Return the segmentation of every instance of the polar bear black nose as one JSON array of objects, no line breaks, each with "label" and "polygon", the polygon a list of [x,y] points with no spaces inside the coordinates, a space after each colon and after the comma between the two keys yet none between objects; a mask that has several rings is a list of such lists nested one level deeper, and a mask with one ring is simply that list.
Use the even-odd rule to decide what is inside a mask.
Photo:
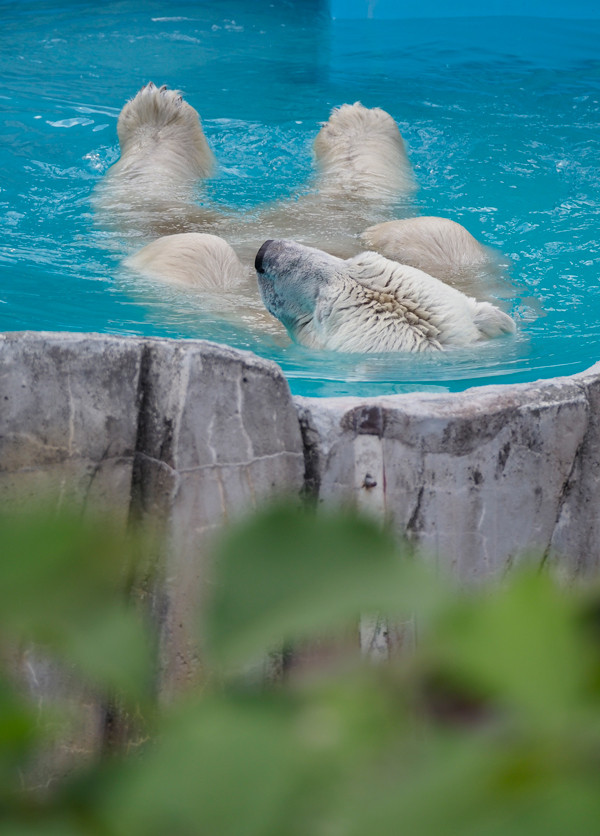
[{"label": "polar bear black nose", "polygon": [[272,242],[272,239],[268,239],[270,240],[265,241],[259,249],[255,258],[255,267],[256,271],[260,274],[264,273],[262,266],[265,253],[268,248]]}]

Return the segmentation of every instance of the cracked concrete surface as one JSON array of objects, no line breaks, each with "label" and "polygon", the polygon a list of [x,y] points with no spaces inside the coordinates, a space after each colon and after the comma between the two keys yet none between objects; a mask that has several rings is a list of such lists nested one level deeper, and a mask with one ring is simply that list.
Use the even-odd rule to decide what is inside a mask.
[{"label": "cracked concrete surface", "polygon": [[253,355],[201,342],[152,341],[146,344],[141,380],[142,400],[133,478],[136,512],[149,519],[160,517],[166,525],[168,542],[163,567],[164,581],[154,597],[161,602],[157,608],[161,646],[160,691],[165,699],[196,679],[201,672],[196,623],[208,572],[204,554],[213,535],[228,520],[272,495],[298,494],[302,487],[304,464],[300,431],[287,382],[278,367]]},{"label": "cracked concrete surface", "polygon": [[[161,575],[152,588],[143,590],[160,637],[159,694],[166,700],[203,674],[196,624],[209,572],[205,557],[210,539],[227,521],[271,496],[303,492],[323,504],[349,503],[389,523],[421,549],[426,558],[468,580],[505,573],[526,554],[556,564],[567,576],[597,571],[600,534],[598,499],[600,484],[600,363],[580,375],[512,386],[487,386],[457,394],[414,394],[367,399],[293,399],[280,368],[249,353],[204,342],[114,337],[102,335],[25,333],[0,335],[0,501],[5,509],[48,493],[58,505],[67,502],[84,511],[111,507],[125,527],[133,516],[160,522],[167,541],[159,555]],[[105,707],[31,651],[17,661],[25,687],[35,700],[81,696],[80,749],[93,754],[102,744]],[[390,627],[364,618],[362,643],[384,652]]]},{"label": "cracked concrete surface", "polygon": [[[149,519],[160,523],[160,571],[152,589],[140,589],[154,619],[160,642],[158,692],[166,700],[202,674],[197,625],[208,569],[206,563],[207,543],[223,524],[271,495],[298,494],[303,486],[304,459],[299,425],[287,382],[277,366],[250,354],[199,341],[174,341],[71,334],[22,333],[0,335],[0,501],[4,510],[42,497],[58,505],[67,504],[83,512],[111,509],[125,528],[132,517]],[[40,768],[41,782],[66,773],[74,759],[90,757],[101,750],[106,732],[108,707],[88,693],[73,672],[58,668],[40,652],[27,648],[15,654],[13,666],[25,693],[36,702],[78,706],[67,740],[78,740],[77,753],[65,740]]]},{"label": "cracked concrete surface", "polygon": [[308,455],[310,484],[321,502],[351,501],[369,468],[356,457],[365,436],[378,439],[382,454],[372,458],[383,463],[382,513],[399,533],[417,544],[427,558],[469,580],[504,572],[525,556],[554,561],[568,575],[597,570],[600,532],[597,510],[600,468],[599,408],[600,392],[600,364],[580,375],[512,386],[487,386],[457,394],[415,394],[369,399],[295,399]]}]

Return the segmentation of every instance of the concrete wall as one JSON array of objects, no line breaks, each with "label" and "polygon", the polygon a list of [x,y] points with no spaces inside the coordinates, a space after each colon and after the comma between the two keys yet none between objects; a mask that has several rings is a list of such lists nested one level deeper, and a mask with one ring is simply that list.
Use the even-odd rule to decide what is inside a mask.
[{"label": "concrete wall", "polygon": [[[124,528],[132,516],[162,521],[167,536],[158,583],[146,594],[160,639],[158,695],[165,700],[201,675],[201,662],[194,638],[206,571],[205,546],[208,537],[234,515],[252,507],[273,494],[299,493],[303,485],[304,461],[300,428],[287,383],[278,366],[249,354],[203,342],[130,339],[92,335],[27,333],[0,335],[0,501],[4,510],[44,495],[87,512],[93,509],[113,509]],[[78,681],[73,671],[58,666],[34,648],[23,648],[14,654],[13,671],[32,701],[50,708],[58,703],[72,719],[58,746],[48,752],[29,777],[32,784],[43,786],[103,749],[107,734],[119,736],[119,729],[109,728],[108,708]]]},{"label": "concrete wall", "polygon": [[452,4],[445,0],[330,0],[330,14],[333,19],[392,19],[505,16],[517,16],[568,19],[597,19],[600,15],[600,11],[596,0],[577,0],[571,3],[566,3],[562,0],[490,0],[483,4],[475,0],[453,0]]},{"label": "concrete wall", "polygon": [[458,394],[413,394],[371,399],[296,399],[309,463],[307,477],[322,502],[354,501],[391,521],[398,533],[409,537],[432,560],[458,573],[463,579],[476,579],[490,574],[501,575],[525,554],[556,562],[567,575],[593,572],[599,566],[600,518],[598,503],[600,495],[600,363],[584,374],[529,384],[481,387]]},{"label": "concrete wall", "polygon": [[[412,394],[370,399],[293,399],[280,368],[251,354],[200,341],[174,341],[92,335],[27,333],[0,336],[0,501],[5,508],[51,491],[57,503],[69,501],[84,512],[91,508],[114,508],[125,528],[132,515],[162,521],[167,535],[161,580],[148,594],[160,639],[159,692],[165,700],[202,674],[194,627],[206,579],[204,555],[207,538],[231,518],[271,496],[308,491],[322,504],[354,501],[359,508],[389,519],[399,534],[408,536],[429,558],[469,579],[506,572],[524,553],[534,552],[540,561],[555,561],[567,575],[581,574],[598,569],[600,536],[600,364],[581,375],[531,384],[483,387],[458,394]],[[35,701],[69,700],[78,710],[72,732],[79,757],[94,754],[103,745],[106,709],[77,683],[69,671],[58,670],[29,648],[14,661],[17,673]],[[58,772],[69,763],[70,749],[66,743],[61,756]]]}]

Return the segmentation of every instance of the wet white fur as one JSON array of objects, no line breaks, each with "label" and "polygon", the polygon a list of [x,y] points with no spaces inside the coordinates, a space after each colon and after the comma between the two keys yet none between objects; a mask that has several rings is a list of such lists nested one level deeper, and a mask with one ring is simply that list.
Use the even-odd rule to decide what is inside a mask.
[{"label": "wet white fur", "polygon": [[[384,208],[411,195],[415,187],[410,165],[399,129],[392,117],[379,108],[365,108],[360,102],[334,109],[314,140],[315,177],[303,194],[294,199],[266,205],[247,218],[237,211],[201,205],[195,200],[198,182],[211,175],[215,168],[215,160],[204,135],[197,112],[177,92],[150,83],[122,108],[117,127],[122,157],[109,170],[97,188],[94,201],[100,224],[126,233],[133,240],[149,240],[177,233],[206,232],[224,237],[233,247],[250,271],[257,248],[268,235],[292,237],[348,256],[358,251],[357,236],[370,223],[390,215]],[[159,273],[159,245],[153,251],[158,259],[154,272]],[[190,277],[190,283],[197,283],[195,270]],[[210,247],[205,255],[210,260]],[[198,243],[190,242],[190,250]]]},{"label": "wet white fur", "polygon": [[373,226],[365,230],[360,237],[363,244],[366,248],[376,251],[388,258],[417,268],[443,279],[459,276],[465,271],[483,267],[490,259],[490,253],[461,225],[451,220],[438,217],[422,216],[408,219],[390,221]]},{"label": "wet white fur", "polygon": [[103,222],[114,220],[124,229],[131,224],[141,228],[182,231],[188,220],[201,218],[202,214],[194,202],[194,190],[198,181],[211,175],[216,167],[216,161],[202,129],[199,114],[182,97],[179,92],[149,83],[139,91],[134,98],[125,104],[118,119],[117,128],[121,155],[119,159],[108,171],[96,190],[94,200],[96,211],[103,213]]},{"label": "wet white fur", "polygon": [[305,247],[292,241],[274,240],[264,248],[258,284],[266,307],[281,320],[294,340],[312,348],[357,352],[421,351],[438,350],[453,346],[463,346],[515,331],[515,324],[509,316],[488,302],[479,302],[418,269],[399,264],[373,252],[366,252],[345,261],[313,248]]},{"label": "wet white fur", "polygon": [[[140,235],[155,239],[126,260],[129,268],[162,279],[209,291],[230,290],[238,286],[258,298],[252,270],[253,256],[265,237],[296,238],[347,258],[367,248],[423,271],[397,265],[394,282],[415,294],[440,333],[425,328],[426,340],[416,330],[388,310],[379,311],[372,293],[365,292],[358,277],[359,261],[336,259],[346,266],[335,282],[329,281],[319,290],[319,301],[306,324],[286,325],[297,340],[316,346],[354,350],[417,350],[472,342],[514,328],[512,321],[496,308],[462,297],[424,273],[430,273],[478,296],[478,284],[489,254],[461,225],[442,218],[413,218],[372,225],[375,219],[388,216],[397,200],[408,200],[416,187],[403,141],[395,121],[385,111],[356,103],[335,108],[314,139],[316,177],[313,190],[297,199],[266,208],[252,219],[201,206],[195,201],[197,182],[213,173],[216,161],[206,141],[197,112],[176,92],[150,83],[125,105],[117,122],[121,156],[96,190],[95,203],[105,222],[127,232],[134,241]],[[343,291],[348,304],[336,304],[336,294]],[[231,310],[231,294],[224,304]]]},{"label": "wet white fur", "polygon": [[152,242],[125,260],[125,265],[129,268],[156,278],[163,278],[176,283],[188,285],[208,290],[231,290],[243,283],[247,272],[233,250],[226,241],[217,236],[203,233],[183,233],[162,237]]},{"label": "wet white fur", "polygon": [[481,299],[508,298],[515,295],[515,288],[506,278],[506,263],[502,263],[499,253],[481,244],[461,225],[449,219],[431,216],[423,216],[385,222],[367,228],[358,238],[365,249],[376,251],[387,258],[419,269],[440,279],[468,295],[474,295]]},{"label": "wet white fur", "polygon": [[328,121],[324,123],[314,142],[314,150],[319,176],[319,192],[324,195],[330,194],[343,195],[347,198],[357,198],[375,201],[392,201],[400,195],[409,195],[416,187],[402,137],[394,119],[381,108],[365,108],[359,101],[352,105],[346,104],[332,111]]},{"label": "wet white fur", "polygon": [[148,172],[155,176],[168,175],[172,183],[187,182],[191,178],[206,177],[213,173],[216,161],[203,133],[198,112],[185,101],[179,91],[159,88],[150,83],[123,107],[118,119],[117,130],[120,145],[121,157],[112,170],[113,176],[129,173],[139,176]]}]

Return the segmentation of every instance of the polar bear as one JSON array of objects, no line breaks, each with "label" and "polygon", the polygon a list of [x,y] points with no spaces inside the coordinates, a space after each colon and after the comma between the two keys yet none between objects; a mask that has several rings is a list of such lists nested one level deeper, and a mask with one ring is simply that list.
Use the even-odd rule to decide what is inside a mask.
[{"label": "polar bear", "polygon": [[216,161],[204,134],[198,113],[183,98],[180,92],[150,83],[122,108],[117,127],[121,157],[108,171],[96,190],[94,204],[102,224],[131,233],[132,237],[151,239],[172,234],[195,232],[216,234],[226,238],[250,269],[258,246],[271,231],[349,253],[356,252],[356,237],[366,226],[390,216],[391,207],[399,201],[406,200],[416,187],[403,139],[394,118],[379,108],[366,108],[360,102],[335,108],[320,129],[314,142],[315,175],[312,182],[298,194],[285,201],[263,206],[247,217],[235,209],[218,208],[197,203],[198,185],[216,171]]},{"label": "polar bear", "polygon": [[393,204],[401,196],[409,196],[417,189],[403,139],[394,119],[381,108],[366,109],[359,101],[351,105],[345,104],[333,110],[327,122],[323,124],[315,139],[313,147],[319,179],[317,192],[322,196],[389,204]]},{"label": "polar bear", "polygon": [[248,299],[254,312],[261,304],[253,266],[256,251],[265,238],[295,240],[345,260],[369,250],[435,276],[474,296],[482,296],[481,278],[491,263],[490,254],[460,225],[443,218],[400,218],[388,220],[399,212],[409,213],[416,184],[401,133],[394,119],[381,108],[366,108],[359,102],[335,107],[314,140],[315,178],[308,188],[290,200],[263,206],[249,217],[236,210],[212,207],[205,201],[198,202],[198,185],[214,173],[217,163],[205,137],[198,112],[184,100],[180,92],[148,83],[122,108],[117,127],[121,156],[96,189],[94,203],[101,222],[116,229],[128,248],[145,242],[145,246],[130,254],[124,264],[132,271],[213,294],[210,301],[212,311],[223,292],[223,313],[230,317],[236,308],[234,289],[239,291],[239,315],[246,319]]},{"label": "polar bear", "polygon": [[279,318],[295,341],[312,348],[354,352],[421,352],[468,345],[515,331],[515,324],[507,314],[488,302],[479,302],[420,270],[389,260],[377,253],[367,252],[344,260],[319,250],[286,240],[267,240],[257,253],[255,264],[261,295],[268,310]]},{"label": "polar bear", "polygon": [[126,267],[158,279],[167,279],[171,282],[210,291],[233,290],[243,281],[246,270],[232,248],[224,239],[212,234],[191,232],[168,235],[157,239],[123,261]]},{"label": "polar bear", "polygon": [[93,198],[94,207],[102,225],[147,237],[186,231],[209,224],[217,218],[217,212],[200,207],[195,201],[197,184],[213,174],[216,169],[216,160],[203,132],[199,115],[183,98],[178,91],[156,86],[151,82],[139,91],[122,109],[117,122],[120,158],[108,171],[96,189]]},{"label": "polar bear", "polygon": [[449,219],[437,217],[421,216],[407,219],[388,221],[368,228],[359,236],[365,248],[376,251],[387,258],[414,267],[437,277],[454,283],[459,282],[464,276],[488,265],[491,255],[463,226]]}]

